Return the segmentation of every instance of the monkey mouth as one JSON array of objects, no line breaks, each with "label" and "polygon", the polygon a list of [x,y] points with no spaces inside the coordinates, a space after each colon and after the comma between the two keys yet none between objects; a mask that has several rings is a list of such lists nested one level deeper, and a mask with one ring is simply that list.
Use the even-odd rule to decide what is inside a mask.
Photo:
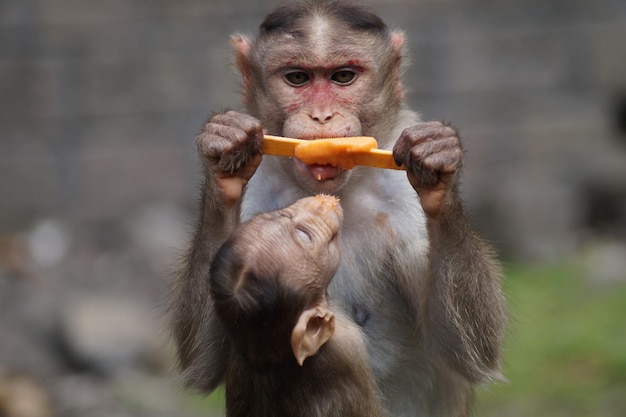
[{"label": "monkey mouth", "polygon": [[343,171],[342,167],[335,166],[328,164],[312,164],[308,165],[297,159],[295,159],[296,163],[300,166],[298,168],[305,170],[312,177],[316,180],[320,182],[333,179],[340,175]]}]

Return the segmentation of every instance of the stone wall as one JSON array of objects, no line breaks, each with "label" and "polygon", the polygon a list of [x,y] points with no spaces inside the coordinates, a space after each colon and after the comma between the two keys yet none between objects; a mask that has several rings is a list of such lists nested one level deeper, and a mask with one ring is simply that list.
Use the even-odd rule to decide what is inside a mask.
[{"label": "stone wall", "polygon": [[[235,31],[253,31],[274,1],[144,0],[0,0],[0,333],[12,336],[0,343],[0,389],[7,375],[24,374],[40,382],[59,416],[183,415],[182,405],[159,402],[176,390],[158,384],[170,359],[161,339],[153,340],[142,330],[162,327],[163,294],[193,221],[200,176],[192,142],[208,113],[238,106],[238,81],[229,51],[228,36]],[[543,261],[574,254],[593,241],[622,245],[626,235],[626,5],[622,0],[573,1],[383,0],[371,2],[390,25],[405,30],[411,64],[404,74],[411,104],[427,119],[442,119],[454,123],[462,132],[467,150],[464,194],[477,226],[507,259]],[[127,327],[116,326],[120,316],[130,318]],[[9,414],[0,394],[0,414]],[[150,394],[136,389],[157,386]]]},{"label": "stone wall", "polygon": [[[238,82],[230,56],[227,37],[236,30],[253,31],[271,2],[238,2],[189,0],[182,2],[117,0],[97,3],[74,0],[38,1],[4,0],[1,4],[0,78],[3,92],[0,101],[0,196],[0,230],[14,232],[27,228],[38,218],[52,216],[72,223],[120,218],[146,204],[161,201],[192,208],[199,179],[192,146],[193,138],[209,112],[238,106]],[[509,257],[539,259],[569,252],[590,233],[624,230],[625,147],[624,120],[626,73],[625,63],[626,7],[619,0],[594,2],[550,1],[502,2],[426,1],[373,2],[391,25],[405,29],[412,64],[404,74],[410,101],[428,119],[443,119],[454,123],[463,133],[468,151],[466,197],[480,226]],[[593,218],[599,203],[611,205],[607,219]]]}]

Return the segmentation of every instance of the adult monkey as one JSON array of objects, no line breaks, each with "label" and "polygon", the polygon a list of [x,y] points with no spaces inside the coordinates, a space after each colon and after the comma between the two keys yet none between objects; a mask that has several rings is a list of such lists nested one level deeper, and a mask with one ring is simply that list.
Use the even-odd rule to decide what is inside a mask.
[{"label": "adult monkey", "polygon": [[[186,383],[209,392],[222,382],[230,350],[222,327],[214,315],[207,273],[214,254],[239,223],[260,213],[286,207],[302,197],[324,192],[340,197],[344,212],[342,235],[342,261],[329,289],[330,297],[365,331],[370,362],[386,408],[394,416],[467,416],[474,384],[499,377],[500,346],[506,319],[499,267],[486,244],[470,229],[458,191],[463,152],[456,130],[438,122],[421,123],[417,114],[406,108],[400,79],[403,35],[389,30],[378,16],[362,7],[342,0],[288,1],[267,16],[254,40],[240,34],[233,37],[237,65],[243,76],[243,98],[248,114],[229,112],[214,116],[204,127],[196,142],[205,173],[200,221],[185,265],[174,289],[172,324]],[[404,172],[361,167],[348,171],[332,166],[306,165],[298,160],[260,155],[264,130],[270,134],[308,139],[364,135],[376,137],[381,148],[392,149],[396,162],[405,166],[407,179]]]}]

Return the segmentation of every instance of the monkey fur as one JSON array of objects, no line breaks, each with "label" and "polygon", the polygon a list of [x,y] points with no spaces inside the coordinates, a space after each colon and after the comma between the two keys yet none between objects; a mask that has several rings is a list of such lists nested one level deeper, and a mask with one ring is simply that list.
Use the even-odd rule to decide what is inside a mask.
[{"label": "monkey fur", "polygon": [[[341,230],[341,262],[328,289],[329,301],[364,332],[369,363],[385,408],[391,416],[469,416],[474,385],[500,378],[501,347],[507,316],[500,283],[501,269],[490,248],[471,227],[463,207],[459,189],[464,153],[456,128],[436,121],[423,121],[406,106],[401,78],[405,35],[389,29],[381,19],[368,9],[344,0],[305,0],[284,2],[264,19],[255,37],[237,34],[232,37],[236,63],[242,77],[242,96],[246,113],[233,111],[214,115],[203,127],[195,142],[204,172],[199,221],[183,268],[172,290],[171,327],[177,344],[183,378],[190,385],[209,393],[223,382],[233,361],[224,325],[216,316],[214,303],[210,297],[209,267],[217,251],[239,225],[257,215],[287,207],[301,198],[322,193],[340,197],[344,218]],[[395,161],[407,171],[357,167],[348,171],[335,166],[307,165],[295,159],[261,155],[263,133],[308,139],[344,136],[374,136],[382,148],[392,150]]]},{"label": "monkey fur", "polygon": [[330,306],[326,294],[327,288],[340,262],[339,233],[343,214],[336,198],[328,196],[317,196],[300,199],[285,209],[258,215],[241,225],[218,251],[211,264],[210,275],[211,294],[218,318],[224,326],[231,347],[230,358],[225,377],[227,417],[266,416],[315,417],[383,417],[383,413],[378,392],[367,359],[364,337],[358,326]]}]

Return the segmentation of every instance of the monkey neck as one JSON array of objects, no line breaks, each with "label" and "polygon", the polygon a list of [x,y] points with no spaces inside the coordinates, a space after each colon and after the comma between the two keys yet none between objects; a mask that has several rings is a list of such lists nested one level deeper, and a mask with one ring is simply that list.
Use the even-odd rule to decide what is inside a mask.
[{"label": "monkey neck", "polygon": [[366,363],[353,363],[354,359],[331,339],[320,350],[317,354],[307,359],[301,368],[293,357],[282,363],[263,367],[251,366],[240,357],[231,359],[231,365],[226,378],[226,408],[228,417],[246,417],[253,415],[260,417],[282,415],[296,417],[329,417],[333,416],[354,417],[371,417],[382,416],[377,393],[372,378],[363,370],[368,368]]}]

